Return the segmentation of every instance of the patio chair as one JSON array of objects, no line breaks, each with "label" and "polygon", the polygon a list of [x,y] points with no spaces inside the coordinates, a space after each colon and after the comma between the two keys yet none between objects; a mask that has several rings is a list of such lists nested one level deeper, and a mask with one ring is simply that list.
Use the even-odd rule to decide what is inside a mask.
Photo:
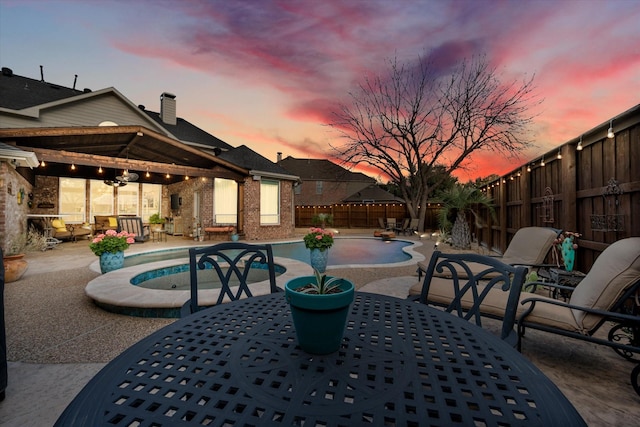
[{"label": "patio chair", "polygon": [[[516,312],[527,269],[523,267],[515,267],[504,263],[497,259],[477,254],[451,254],[435,251],[430,260],[418,300],[422,303],[443,306],[446,311],[468,320],[473,319],[478,326],[482,327],[481,317],[486,311],[486,307],[490,306],[497,312],[492,317],[503,320],[500,337],[515,347],[517,343],[517,334],[515,328]],[[483,266],[484,270],[474,274],[469,267],[469,263]],[[435,273],[446,271],[451,275],[450,279],[435,277]],[[464,278],[458,274],[459,269],[466,273]],[[447,295],[443,299],[441,294],[443,289]]]},{"label": "patio chair", "polygon": [[406,232],[409,226],[410,220],[410,218],[405,218],[402,223],[401,225],[394,227],[394,231],[398,233],[401,233],[406,234]]},{"label": "patio chair", "polygon": [[386,228],[384,221],[385,220],[381,217],[378,217],[378,219],[379,227],[383,230],[387,229]]},{"label": "patio chair", "polygon": [[387,218],[386,226],[386,230],[390,231],[394,231],[394,230],[396,227],[396,219],[394,218]]},{"label": "patio chair", "polygon": [[[543,263],[555,240],[562,230],[543,227],[525,227],[519,229],[514,235],[503,255],[495,258],[507,264],[530,267],[540,267],[545,265]],[[475,273],[484,270],[484,265],[469,265],[471,271]],[[424,263],[418,262],[418,273],[420,279],[421,277],[421,272],[426,270]],[[436,276],[445,277],[452,277],[448,271],[444,271],[441,273],[436,273]],[[464,274],[464,270],[459,270],[457,274]]]},{"label": "patio chair", "polygon": [[[518,348],[520,351],[526,328],[535,329],[608,346],[627,359],[637,363],[631,374],[631,382],[636,392],[640,394],[639,378],[640,374],[640,292],[640,237],[632,237],[617,241],[605,249],[596,260],[589,272],[574,289],[563,287],[573,291],[568,302],[531,295],[522,299],[521,304],[527,308],[518,320]],[[595,336],[602,326],[611,323],[615,324],[609,331],[607,339]]]},{"label": "patio chair", "polygon": [[117,216],[118,227],[118,231],[126,231],[135,234],[134,240],[137,242],[144,242],[150,239],[150,231],[149,226],[145,226],[142,221],[141,217],[129,217]]},{"label": "patio chair", "polygon": [[270,293],[280,292],[282,290],[276,286],[275,267],[271,244],[260,245],[236,242],[226,242],[202,248],[189,248],[190,282],[190,299],[182,306],[181,315],[183,317],[205,308],[199,305],[198,300],[199,283],[203,282],[220,281],[220,291],[215,305],[220,304],[226,301],[233,301],[245,297],[252,297],[253,295],[248,282],[250,273],[257,271],[267,271],[268,275]]},{"label": "patio chair", "polygon": [[409,234],[417,233],[418,229],[419,221],[419,219],[415,218],[417,219],[411,219],[410,222],[409,226],[407,227],[406,232]]}]

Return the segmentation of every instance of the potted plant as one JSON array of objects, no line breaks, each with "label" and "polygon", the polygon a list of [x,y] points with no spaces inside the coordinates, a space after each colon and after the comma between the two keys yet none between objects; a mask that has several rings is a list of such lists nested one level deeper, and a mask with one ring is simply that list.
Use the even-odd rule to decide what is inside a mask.
[{"label": "potted plant", "polygon": [[118,233],[114,230],[108,230],[103,234],[99,234],[94,238],[89,246],[96,256],[100,256],[100,266],[102,274],[121,268],[124,264],[124,252],[129,246],[135,242],[134,238],[136,234],[123,231]]},{"label": "potted plant", "polygon": [[30,228],[28,234],[20,234],[16,236],[10,241],[6,251],[3,255],[3,263],[5,270],[5,282],[7,283],[16,281],[20,279],[26,271],[28,267],[28,262],[24,258],[26,252],[46,249],[46,238],[34,228]]},{"label": "potted plant", "polygon": [[155,213],[149,217],[150,229],[150,231],[159,231],[163,229],[163,226],[165,222],[165,218],[161,217],[159,213]]},{"label": "potted plant", "polygon": [[329,354],[340,349],[350,305],[353,301],[355,288],[352,282],[343,278],[329,277],[314,269],[314,275],[297,277],[288,281],[285,285],[285,296],[290,306],[294,326],[300,347],[305,351],[312,354]]},{"label": "potted plant", "polygon": [[310,250],[310,262],[312,267],[321,273],[325,272],[328,259],[328,251],[334,243],[333,233],[322,228],[310,228],[309,233],[304,236],[305,247]]}]

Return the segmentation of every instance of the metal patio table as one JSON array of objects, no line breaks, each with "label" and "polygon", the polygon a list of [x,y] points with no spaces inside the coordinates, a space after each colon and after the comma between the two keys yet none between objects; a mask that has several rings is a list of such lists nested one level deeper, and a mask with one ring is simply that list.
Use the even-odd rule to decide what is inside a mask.
[{"label": "metal patio table", "polygon": [[585,426],[584,421],[568,400],[544,374],[515,350],[497,337],[462,319],[419,303],[376,294],[356,292],[341,349],[336,353],[324,356],[311,355],[299,349],[284,292],[251,298],[215,306],[179,320],[135,344],[103,368],[72,401],[57,421],[56,426],[193,426],[280,425],[284,426],[441,425]]}]

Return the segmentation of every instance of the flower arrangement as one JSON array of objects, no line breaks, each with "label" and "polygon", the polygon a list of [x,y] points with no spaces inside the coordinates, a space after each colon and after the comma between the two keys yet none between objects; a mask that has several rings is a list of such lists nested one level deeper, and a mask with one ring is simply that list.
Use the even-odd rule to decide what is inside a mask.
[{"label": "flower arrangement", "polygon": [[117,232],[114,230],[108,230],[103,234],[98,234],[92,241],[89,246],[95,255],[99,256],[105,253],[115,253],[126,250],[129,246],[135,242],[134,238],[136,234],[125,231]]},{"label": "flower arrangement", "polygon": [[553,257],[554,261],[559,268],[563,264],[566,271],[572,271],[573,269],[575,258],[575,251],[579,248],[575,240],[582,235],[576,232],[566,231],[559,235],[557,239],[554,241],[553,252]]},{"label": "flower arrangement", "polygon": [[322,228],[310,228],[309,233],[304,236],[305,247],[309,249],[319,249],[320,251],[324,251],[328,249],[332,246],[334,242],[333,233]]}]

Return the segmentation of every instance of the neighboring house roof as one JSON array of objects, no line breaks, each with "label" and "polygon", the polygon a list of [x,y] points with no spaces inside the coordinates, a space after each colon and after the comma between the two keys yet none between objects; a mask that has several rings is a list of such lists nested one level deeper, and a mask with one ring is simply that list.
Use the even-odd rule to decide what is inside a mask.
[{"label": "neighboring house roof", "polygon": [[358,172],[352,172],[325,159],[299,159],[290,156],[278,162],[278,164],[295,175],[299,176],[304,181],[336,181],[340,182],[351,181],[359,181],[375,183],[375,179]]},{"label": "neighboring house roof", "polygon": [[405,203],[402,199],[376,186],[376,180],[362,173],[350,171],[328,160],[322,159],[297,159],[290,156],[278,162],[278,164],[295,175],[299,176],[302,182],[307,182],[313,186],[315,182],[321,181],[327,184],[322,186],[322,193],[317,193],[308,187],[294,197],[296,205],[327,205],[339,203],[388,202]]},{"label": "neighboring house roof", "polygon": [[375,185],[370,185],[344,199],[343,202],[348,203],[378,202],[382,202],[386,203],[393,202],[404,203],[403,199],[392,194]]},{"label": "neighboring house roof", "polygon": [[220,153],[218,157],[229,162],[249,170],[253,175],[258,176],[276,177],[291,180],[298,180],[297,176],[292,174],[287,170],[267,159],[244,145],[242,145],[236,148],[232,148],[228,151]]}]

